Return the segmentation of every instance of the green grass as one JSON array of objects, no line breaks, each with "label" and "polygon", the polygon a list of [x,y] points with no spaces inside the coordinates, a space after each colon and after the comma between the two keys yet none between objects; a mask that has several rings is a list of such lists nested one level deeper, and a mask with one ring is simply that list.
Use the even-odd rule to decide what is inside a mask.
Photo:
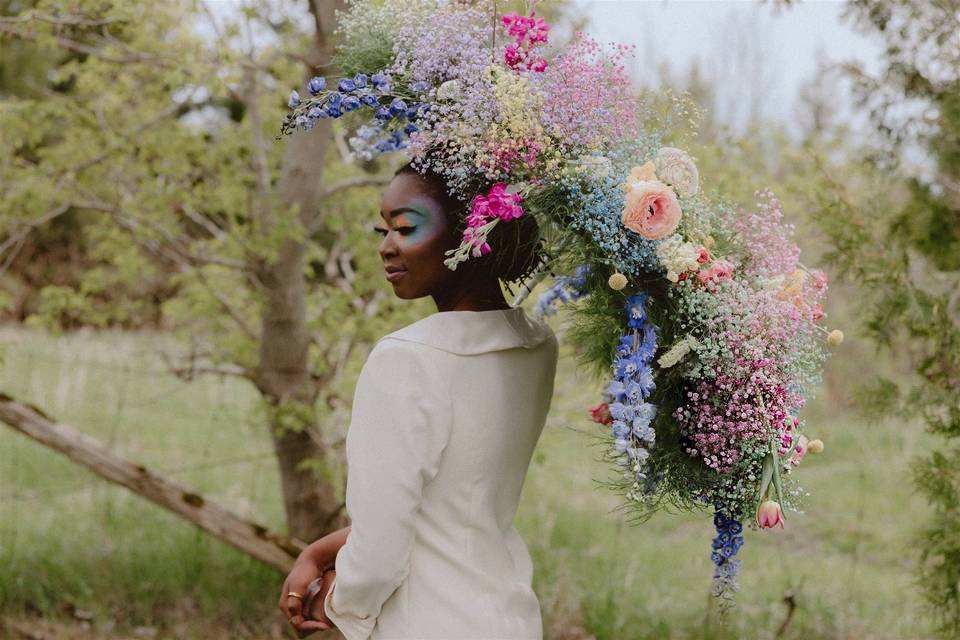
[{"label": "green grass", "polygon": [[[931,445],[919,426],[892,422],[871,426],[821,400],[808,408],[808,431],[827,442],[825,454],[807,457],[797,476],[810,495],[804,515],[790,515],[786,531],[746,532],[738,605],[724,628],[708,610],[712,527],[708,515],[660,515],[640,527],[625,524],[618,497],[595,485],[610,472],[601,462],[584,408],[595,402],[598,386],[578,372],[571,356],[561,361],[553,409],[525,485],[517,523],[535,559],[535,587],[544,606],[547,638],[647,639],[682,638],[773,638],[786,615],[785,592],[793,592],[797,607],[783,638],[890,639],[930,637],[913,580],[913,534],[927,512],[909,484],[908,461]],[[173,638],[282,637],[283,620],[275,605],[282,577],[131,493],[103,481],[9,428],[0,431],[0,614],[63,617],[71,606],[92,612],[99,637],[110,637],[106,630],[148,625],[163,629]],[[240,380],[209,378],[189,384],[163,373],[163,366],[152,350],[164,337],[107,332],[56,337],[9,327],[0,332],[3,355],[0,390],[40,406],[50,414],[111,445],[119,453],[163,473],[274,529],[284,529],[277,472],[266,427],[257,411],[254,391]]]}]

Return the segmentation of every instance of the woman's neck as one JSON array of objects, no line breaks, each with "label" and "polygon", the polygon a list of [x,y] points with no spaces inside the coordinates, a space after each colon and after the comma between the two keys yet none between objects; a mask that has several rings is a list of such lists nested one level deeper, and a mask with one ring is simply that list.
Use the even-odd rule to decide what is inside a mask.
[{"label": "woman's neck", "polygon": [[512,308],[504,297],[498,279],[479,287],[456,289],[447,295],[439,294],[432,295],[438,311],[480,311],[506,309]]}]

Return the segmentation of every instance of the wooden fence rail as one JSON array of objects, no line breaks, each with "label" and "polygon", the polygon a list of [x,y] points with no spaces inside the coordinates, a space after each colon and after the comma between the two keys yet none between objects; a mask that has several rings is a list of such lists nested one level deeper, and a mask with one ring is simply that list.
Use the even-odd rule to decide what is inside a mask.
[{"label": "wooden fence rail", "polygon": [[65,424],[57,422],[39,409],[0,392],[0,421],[47,447],[55,450],[101,477],[124,487],[183,518],[194,525],[283,573],[289,572],[296,557],[307,546],[303,541],[271,532],[265,527],[245,519],[189,489],[163,477],[141,465],[133,463],[119,456],[97,440]]}]

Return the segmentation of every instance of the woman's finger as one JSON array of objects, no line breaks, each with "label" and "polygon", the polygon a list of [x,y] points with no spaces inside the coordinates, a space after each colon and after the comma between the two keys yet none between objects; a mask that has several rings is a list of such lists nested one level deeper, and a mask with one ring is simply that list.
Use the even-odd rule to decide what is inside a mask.
[{"label": "woman's finger", "polygon": [[299,638],[303,638],[317,631],[323,631],[329,629],[330,627],[324,623],[316,621],[305,621],[297,625],[294,625],[294,629]]},{"label": "woman's finger", "polygon": [[302,605],[301,598],[291,595],[287,595],[285,602],[285,612],[289,620],[295,625],[300,624],[303,619],[302,612]]},{"label": "woman's finger", "polygon": [[282,586],[281,590],[281,594],[278,605],[282,612],[286,613],[286,595],[288,592],[289,575],[285,580]]}]

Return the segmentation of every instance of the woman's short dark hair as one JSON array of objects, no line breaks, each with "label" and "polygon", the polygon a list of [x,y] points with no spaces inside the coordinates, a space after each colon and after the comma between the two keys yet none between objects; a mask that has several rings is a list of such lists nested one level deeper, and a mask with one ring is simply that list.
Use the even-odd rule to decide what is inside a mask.
[{"label": "woman's short dark hair", "polygon": [[[492,252],[478,258],[471,257],[468,262],[475,262],[478,268],[482,268],[506,283],[520,282],[534,272],[543,257],[543,246],[538,223],[533,215],[526,213],[515,220],[497,223],[487,236]],[[460,235],[466,229],[466,217],[469,207],[469,202],[450,192],[443,176],[429,168],[418,168],[408,162],[398,169],[394,175],[415,174],[422,179],[429,192],[443,207],[445,213]]]}]

